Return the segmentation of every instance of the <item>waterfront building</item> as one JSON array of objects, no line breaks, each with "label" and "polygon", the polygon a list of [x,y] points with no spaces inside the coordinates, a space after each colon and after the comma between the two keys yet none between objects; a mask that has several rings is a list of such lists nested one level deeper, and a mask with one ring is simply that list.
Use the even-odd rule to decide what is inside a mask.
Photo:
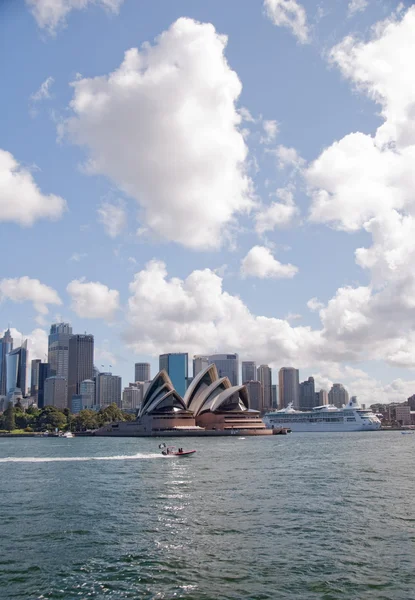
[{"label": "waterfront building", "polygon": [[239,381],[239,359],[238,354],[217,354],[209,356],[209,360],[210,364],[214,364],[216,366],[219,377],[227,377],[233,386],[238,385]]},{"label": "waterfront building", "polygon": [[278,408],[278,386],[275,384],[273,384],[272,387],[272,407],[276,409]]},{"label": "waterfront building", "polygon": [[261,381],[263,393],[263,405],[262,410],[270,410],[272,407],[272,371],[268,365],[261,365],[257,370],[257,380]]},{"label": "waterfront building", "polygon": [[53,406],[62,410],[67,407],[67,381],[65,377],[59,376],[51,376],[46,379],[44,383],[44,406]]},{"label": "waterfront building", "polygon": [[68,406],[71,406],[71,399],[74,394],[80,394],[80,383],[87,379],[92,379],[94,368],[93,364],[94,346],[94,336],[89,334],[74,334],[69,339],[68,372]]},{"label": "waterfront building", "polygon": [[[193,358],[193,379],[200,372],[206,368],[209,364],[209,357],[207,356],[199,355],[195,355]],[[188,382],[188,386],[190,383],[192,382]]]},{"label": "waterfront building", "polygon": [[328,405],[329,401],[328,400],[328,393],[326,390],[322,389],[318,392],[316,392],[316,405],[319,406]]},{"label": "waterfront building", "polygon": [[409,405],[407,404],[401,404],[395,407],[395,420],[402,426],[411,425],[411,410]]},{"label": "waterfront building", "polygon": [[6,357],[13,349],[13,339],[11,336],[10,329],[7,329],[2,338],[0,338],[0,396],[7,396],[7,376]]},{"label": "waterfront building", "polygon": [[50,332],[48,338],[48,362],[50,366],[50,371],[51,375],[56,375],[68,379],[69,351],[69,341],[72,335],[72,326],[68,323],[51,324]]},{"label": "waterfront building", "polygon": [[159,367],[160,371],[166,371],[177,393],[183,397],[187,389],[188,369],[188,353],[170,353],[168,354],[163,354],[159,356]]},{"label": "waterfront building", "polygon": [[122,398],[122,402],[121,406],[122,410],[134,412],[141,407],[141,405],[143,398],[143,388],[141,385],[125,387],[123,391]]},{"label": "waterfront building", "polygon": [[10,397],[20,393],[23,397],[27,392],[27,387],[26,383],[27,373],[27,362],[28,358],[27,339],[22,345],[22,346],[13,350],[6,355],[6,380],[7,396]]},{"label": "waterfront building", "polygon": [[300,410],[308,411],[318,405],[316,397],[315,388],[315,383],[313,377],[309,377],[306,381],[300,383],[299,404]]},{"label": "waterfront building", "polygon": [[41,363],[41,359],[33,359],[31,362],[31,379],[30,394],[34,399],[34,400],[37,405],[38,400],[39,378],[39,366]]},{"label": "waterfront building", "polygon": [[151,378],[151,370],[150,363],[135,363],[135,377],[134,381],[138,382],[139,381],[149,381]]},{"label": "waterfront building", "polygon": [[339,408],[341,408],[349,402],[349,395],[347,391],[342,384],[338,383],[334,383],[328,395],[328,399],[329,403]]},{"label": "waterfront building", "polygon": [[262,412],[264,408],[264,400],[263,387],[261,381],[254,380],[250,381],[247,381],[243,384],[246,386],[248,392],[250,408],[257,411]]},{"label": "waterfront building", "polygon": [[104,408],[115,402],[119,408],[121,405],[121,399],[122,395],[121,390],[121,377],[113,375],[110,373],[101,373],[96,377],[95,384],[95,403],[98,409]]},{"label": "waterfront building", "polygon": [[299,370],[291,367],[282,367],[279,371],[279,408],[284,408],[292,403],[293,407],[297,409],[299,408]]},{"label": "waterfront building", "polygon": [[243,384],[249,381],[256,381],[257,379],[257,372],[256,363],[253,361],[242,361],[242,382]]},{"label": "waterfront building", "polygon": [[37,404],[39,408],[44,408],[45,404],[44,399],[44,387],[46,379],[50,376],[49,367],[49,363],[40,363],[38,369],[39,370],[38,383]]}]

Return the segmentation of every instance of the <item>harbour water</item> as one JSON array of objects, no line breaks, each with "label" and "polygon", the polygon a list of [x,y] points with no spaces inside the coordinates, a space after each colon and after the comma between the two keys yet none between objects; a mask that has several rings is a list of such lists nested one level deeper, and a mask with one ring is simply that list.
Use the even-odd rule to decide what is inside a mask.
[{"label": "harbour water", "polygon": [[227,438],[175,440],[176,445],[198,449],[191,458],[163,458],[158,447],[160,439],[79,438],[71,439],[0,439],[0,599],[7,599],[184,599],[193,600],[340,599],[407,600],[415,597],[415,436],[404,436],[397,432],[375,432],[371,433],[299,434],[261,438]]}]

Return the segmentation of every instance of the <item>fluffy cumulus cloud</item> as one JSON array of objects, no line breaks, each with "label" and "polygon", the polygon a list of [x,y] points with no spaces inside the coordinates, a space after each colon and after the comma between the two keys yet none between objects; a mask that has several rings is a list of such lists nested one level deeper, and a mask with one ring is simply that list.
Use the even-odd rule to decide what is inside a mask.
[{"label": "fluffy cumulus cloud", "polygon": [[[33,329],[30,333],[23,333],[15,328],[11,327],[10,332],[13,339],[14,347],[15,348],[19,347],[26,339],[28,341],[29,361],[33,359],[40,359],[46,362],[48,353],[48,334],[44,329],[38,328]],[[0,338],[4,335],[5,329],[0,330]]]},{"label": "fluffy cumulus cloud", "polygon": [[37,279],[32,279],[26,276],[18,278],[0,279],[0,301],[9,300],[16,303],[31,302],[37,312],[41,315],[45,315],[49,313],[48,305],[61,305],[62,302],[57,292],[52,288],[42,283]]},{"label": "fluffy cumulus cloud", "polygon": [[269,18],[276,26],[289,28],[299,42],[303,44],[310,41],[309,27],[307,23],[307,17],[305,9],[300,3],[295,0],[264,0],[264,8],[266,13]]},{"label": "fluffy cumulus cloud", "polygon": [[121,234],[126,225],[127,219],[124,203],[120,201],[118,203],[104,202],[98,207],[98,218],[100,222],[103,225],[106,232],[110,237],[114,238]]},{"label": "fluffy cumulus cloud", "polygon": [[60,197],[52,194],[44,195],[36,184],[30,171],[20,165],[10,152],[0,149],[0,222],[13,222],[23,226],[32,226],[36,220],[47,218],[52,219],[57,219],[61,217],[66,207],[65,201]]},{"label": "fluffy cumulus cloud", "polygon": [[298,365],[309,364],[311,355],[318,356],[322,344],[320,333],[307,327],[292,327],[286,320],[253,315],[239,297],[230,294],[223,290],[221,277],[210,269],[192,271],[185,280],[174,277],[169,279],[165,264],[154,259],[141,271],[136,274],[130,288],[127,314],[128,326],[124,333],[125,340],[138,352],[154,354],[170,351],[187,351],[191,353],[212,353],[216,351],[227,351],[231,348],[245,357],[281,366],[282,362],[293,363]]},{"label": "fluffy cumulus cloud", "polygon": [[415,6],[399,16],[395,15],[374,27],[371,38],[366,43],[348,36],[330,52],[331,60],[354,85],[380,105],[383,122],[373,135],[356,132],[348,135],[325,150],[308,168],[305,173],[312,198],[310,217],[312,221],[327,223],[346,231],[366,230],[372,236],[372,246],[356,249],[356,263],[369,273],[369,284],[365,286],[341,288],[328,304],[319,311],[328,341],[355,355],[363,348],[368,358],[385,360],[391,365],[415,368],[415,277],[412,266],[415,256],[415,129],[414,125],[415,105],[415,88],[413,84],[413,57],[415,53]]},{"label": "fluffy cumulus cloud", "polygon": [[162,239],[174,241],[191,248],[216,248],[229,236],[229,229],[238,213],[249,210],[253,203],[251,196],[251,182],[246,172],[247,147],[239,127],[241,118],[235,106],[241,91],[241,84],[235,72],[230,69],[224,54],[228,38],[217,33],[212,24],[203,24],[187,18],[181,18],[158,37],[154,45],[146,44],[140,50],[133,48],[127,51],[121,66],[109,75],[73,81],[74,95],[71,105],[74,114],[64,128],[72,140],[86,148],[89,156],[88,168],[90,173],[105,174],[128,195],[136,199],[142,209],[141,222]]},{"label": "fluffy cumulus cloud", "polygon": [[368,5],[368,0],[350,0],[349,4],[348,5],[348,16],[352,16],[358,13],[365,11]]},{"label": "fluffy cumulus cloud", "polygon": [[85,9],[88,5],[95,4],[116,14],[124,0],[26,0],[27,5],[31,11],[37,23],[40,28],[48,30],[51,35],[55,33],[57,28],[65,23],[66,18],[71,11],[75,9]]},{"label": "fluffy cumulus cloud", "polygon": [[114,319],[115,314],[119,307],[119,291],[112,289],[99,282],[88,282],[83,279],[71,281],[66,288],[68,293],[71,297],[71,308],[80,318],[101,318],[110,321]]},{"label": "fluffy cumulus cloud", "polygon": [[273,278],[277,279],[294,277],[298,273],[298,268],[291,264],[283,264],[276,260],[269,249],[263,246],[253,246],[241,262],[241,273],[244,277]]},{"label": "fluffy cumulus cloud", "polygon": [[291,186],[284,188],[279,188],[276,192],[276,196],[282,201],[278,202],[273,202],[269,205],[262,208],[255,213],[255,229],[258,234],[261,235],[268,231],[272,231],[277,227],[283,227],[288,225],[299,212],[297,206],[295,205],[293,193],[294,188]]},{"label": "fluffy cumulus cloud", "polygon": [[261,138],[261,143],[265,144],[269,144],[273,142],[278,134],[279,130],[278,122],[275,120],[264,120],[262,123],[264,134]]}]

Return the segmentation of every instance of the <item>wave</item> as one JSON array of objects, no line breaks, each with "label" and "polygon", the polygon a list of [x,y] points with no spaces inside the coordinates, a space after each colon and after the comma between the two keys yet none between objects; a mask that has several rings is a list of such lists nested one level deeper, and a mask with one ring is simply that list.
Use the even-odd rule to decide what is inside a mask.
[{"label": "wave", "polygon": [[41,463],[54,462],[97,461],[126,460],[136,460],[145,459],[162,458],[161,454],[150,453],[146,454],[142,453],[138,453],[134,455],[124,455],[102,456],[76,457],[12,457],[0,458],[0,463]]}]

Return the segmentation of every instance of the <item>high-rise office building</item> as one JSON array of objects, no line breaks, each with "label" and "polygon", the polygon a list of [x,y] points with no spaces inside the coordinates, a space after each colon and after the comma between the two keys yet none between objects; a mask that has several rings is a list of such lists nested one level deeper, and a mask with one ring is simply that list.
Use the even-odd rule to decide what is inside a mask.
[{"label": "high-rise office building", "polygon": [[318,392],[316,392],[316,405],[319,406],[328,405],[328,392],[325,390],[322,389]]},{"label": "high-rise office building", "polygon": [[159,355],[159,370],[166,370],[177,392],[183,397],[186,391],[188,376],[188,353],[171,353],[167,354]]},{"label": "high-rise office building", "polygon": [[299,408],[299,370],[291,367],[282,367],[279,372],[279,407],[284,408],[292,403],[293,407],[297,409]]},{"label": "high-rise office building", "polygon": [[263,390],[263,410],[270,410],[272,406],[272,373],[271,368],[267,365],[261,365],[257,370],[257,379],[261,382]]},{"label": "high-rise office building", "polygon": [[95,381],[91,379],[88,379],[81,382],[79,388],[79,394],[81,397],[82,410],[86,408],[91,409],[96,406],[95,395],[95,387],[96,389]]},{"label": "high-rise office building", "polygon": [[318,405],[316,402],[315,385],[313,377],[309,377],[306,381],[300,383],[300,389],[299,406],[300,410],[306,411],[311,409]]},{"label": "high-rise office building", "polygon": [[257,374],[256,363],[253,361],[242,361],[242,383],[244,383],[248,381],[255,381],[257,378]]},{"label": "high-rise office building", "polygon": [[44,406],[53,406],[62,410],[67,407],[67,381],[65,377],[57,376],[51,376],[46,379],[44,383]]},{"label": "high-rise office building", "polygon": [[347,391],[342,384],[338,383],[334,383],[331,389],[328,394],[328,398],[329,404],[333,404],[335,406],[339,408],[348,403],[349,399],[349,395]]},{"label": "high-rise office building", "polygon": [[34,399],[36,405],[38,400],[39,378],[39,366],[41,363],[41,359],[33,359],[31,362],[31,381],[30,394]]},{"label": "high-rise office building", "polygon": [[122,395],[121,388],[121,377],[104,372],[99,374],[96,378],[95,383],[95,403],[98,408],[104,408],[115,402],[120,408]]},{"label": "high-rise office building", "polygon": [[26,384],[27,378],[27,362],[28,358],[27,343],[27,339],[22,345],[22,346],[13,350],[6,355],[6,382],[7,396],[17,394],[20,389],[22,396],[25,396],[27,392],[27,388]]},{"label": "high-rise office building", "polygon": [[249,405],[251,410],[256,410],[262,412],[264,408],[263,403],[263,389],[261,381],[252,380],[254,381],[246,381],[245,385],[248,391],[250,401]]},{"label": "high-rise office building", "polygon": [[275,384],[273,384],[272,387],[272,405],[273,409],[277,409],[278,407],[278,386]]},{"label": "high-rise office building", "polygon": [[68,323],[51,324],[50,333],[48,339],[48,362],[50,365],[50,373],[53,375],[64,377],[68,380],[69,348],[69,341],[72,335],[72,326]]},{"label": "high-rise office building", "polygon": [[239,359],[238,354],[217,354],[209,356],[209,360],[210,364],[215,364],[219,375],[219,377],[228,377],[232,385],[238,385],[239,381]]},{"label": "high-rise office building", "polygon": [[46,379],[50,376],[49,369],[49,363],[40,363],[38,369],[39,372],[38,377],[38,385],[37,400],[37,404],[39,408],[44,408],[45,404],[44,397],[44,388]]},{"label": "high-rise office building", "polygon": [[69,339],[68,377],[68,407],[70,407],[72,395],[80,393],[80,385],[82,381],[93,378],[93,373],[94,339],[93,335],[87,334],[74,334]]},{"label": "high-rise office building", "polygon": [[0,396],[5,396],[7,393],[7,384],[6,382],[7,378],[6,355],[12,351],[13,347],[13,339],[11,336],[10,329],[7,329],[2,338],[0,338]]},{"label": "high-rise office building", "polygon": [[150,363],[135,363],[135,380],[133,381],[147,381],[151,380],[151,370]]},{"label": "high-rise office building", "polygon": [[205,368],[209,366],[209,359],[207,356],[199,355],[195,355],[193,358],[193,378],[200,372],[204,370]]},{"label": "high-rise office building", "polygon": [[141,405],[143,397],[143,389],[140,384],[136,386],[125,387],[123,391],[122,398],[122,404],[121,406],[122,410],[131,411],[136,411]]}]

